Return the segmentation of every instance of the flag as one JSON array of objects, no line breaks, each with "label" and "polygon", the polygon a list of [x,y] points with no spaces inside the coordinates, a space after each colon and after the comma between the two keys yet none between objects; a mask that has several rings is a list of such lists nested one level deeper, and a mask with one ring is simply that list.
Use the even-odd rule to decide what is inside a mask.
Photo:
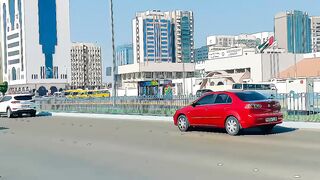
[{"label": "flag", "polygon": [[268,46],[272,46],[274,44],[275,40],[274,41],[274,36],[271,36],[269,39],[269,41]]},{"label": "flag", "polygon": [[275,42],[274,37],[272,36],[270,37],[269,37],[267,41],[266,41],[262,44],[257,47],[258,51],[261,53],[263,53],[264,50],[269,47],[273,46],[273,45]]},{"label": "flag", "polygon": [[266,41],[262,44],[257,47],[258,51],[261,53],[267,48],[269,44],[268,40]]}]

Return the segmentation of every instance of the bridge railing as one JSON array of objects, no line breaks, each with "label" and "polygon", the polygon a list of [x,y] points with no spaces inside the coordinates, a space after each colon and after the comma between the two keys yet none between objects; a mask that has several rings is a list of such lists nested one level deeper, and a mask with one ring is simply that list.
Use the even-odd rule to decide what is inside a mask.
[{"label": "bridge railing", "polygon": [[[56,98],[41,98],[36,100],[40,111],[63,112],[95,113],[102,114],[127,114],[144,115],[167,116],[172,116],[176,110],[192,103],[198,97],[194,96],[172,96],[168,97],[164,96],[160,97],[151,96],[143,97],[136,97],[124,96],[122,97],[96,98],[78,99]],[[276,94],[275,100],[279,101],[286,120],[299,121],[320,121],[320,93],[292,93],[290,94]]]}]

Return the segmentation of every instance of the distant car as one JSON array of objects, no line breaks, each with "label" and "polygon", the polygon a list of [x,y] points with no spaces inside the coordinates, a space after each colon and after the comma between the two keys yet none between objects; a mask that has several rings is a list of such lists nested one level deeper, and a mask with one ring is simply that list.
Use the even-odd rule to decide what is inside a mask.
[{"label": "distant car", "polygon": [[208,89],[200,89],[202,90],[197,90],[196,95],[198,97],[200,97],[204,94],[210,92],[214,92],[212,90]]},{"label": "distant car", "polygon": [[216,92],[208,93],[192,103],[192,104],[176,111],[174,117],[174,124],[182,131],[188,131],[191,126],[209,126],[221,128],[225,128],[228,134],[233,135],[238,135],[241,130],[244,129],[254,127],[258,127],[266,133],[270,133],[275,125],[283,122],[283,115],[281,112],[281,107],[279,101],[271,100],[259,93],[254,91],[225,91],[223,92]]},{"label": "distant car", "polygon": [[0,112],[2,115],[6,115],[9,118],[16,116],[21,116],[24,114],[29,114],[33,117],[36,116],[36,105],[33,99],[33,97],[32,95],[24,94],[14,94],[10,95],[5,95],[0,101]]}]

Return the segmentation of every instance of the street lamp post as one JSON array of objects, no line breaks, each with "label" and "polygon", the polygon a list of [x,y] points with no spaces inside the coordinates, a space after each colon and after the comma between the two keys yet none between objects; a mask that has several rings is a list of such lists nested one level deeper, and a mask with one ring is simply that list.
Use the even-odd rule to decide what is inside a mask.
[{"label": "street lamp post", "polygon": [[113,4],[113,0],[110,0],[110,12],[112,33],[112,46],[113,62],[113,78],[112,89],[113,101],[113,105],[115,105],[115,97],[117,96],[116,89],[116,58],[115,45],[115,41],[114,24],[114,19]]},{"label": "street lamp post", "polygon": [[186,90],[186,83],[185,70],[185,64],[184,59],[182,59],[183,65],[183,95],[187,95]]}]

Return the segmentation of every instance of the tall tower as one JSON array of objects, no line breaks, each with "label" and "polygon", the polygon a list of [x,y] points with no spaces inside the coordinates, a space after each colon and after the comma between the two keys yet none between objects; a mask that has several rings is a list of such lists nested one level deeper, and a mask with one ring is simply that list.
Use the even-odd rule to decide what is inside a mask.
[{"label": "tall tower", "polygon": [[189,63],[195,62],[194,61],[194,21],[193,12],[191,11],[185,11],[178,10],[171,12],[171,15],[173,23],[174,45],[174,61],[178,62]]},{"label": "tall tower", "polygon": [[194,62],[194,23],[193,12],[189,11],[183,11],[179,10],[170,12],[162,12],[158,10],[153,10],[151,11],[137,13],[135,19],[133,19],[133,39],[134,57],[135,63],[139,63],[151,61],[158,62],[186,63],[190,63]]},{"label": "tall tower", "polygon": [[286,50],[291,53],[311,53],[311,21],[308,14],[305,12],[294,10],[294,11],[278,13],[275,17],[275,38],[278,43],[278,47]]},{"label": "tall tower", "polygon": [[8,81],[11,92],[32,91],[36,91],[40,94],[52,93],[60,89],[64,89],[69,81],[71,71],[70,52],[71,44],[70,40],[69,9],[69,0],[0,0],[0,12],[2,16],[0,20],[1,41],[1,56],[3,71],[3,80]]},{"label": "tall tower", "polygon": [[172,62],[172,30],[170,12],[161,12],[157,10],[152,11],[148,11],[140,13],[137,13],[135,19],[133,19],[133,38],[134,54],[134,58],[137,63],[150,62],[148,61],[157,62]]}]

